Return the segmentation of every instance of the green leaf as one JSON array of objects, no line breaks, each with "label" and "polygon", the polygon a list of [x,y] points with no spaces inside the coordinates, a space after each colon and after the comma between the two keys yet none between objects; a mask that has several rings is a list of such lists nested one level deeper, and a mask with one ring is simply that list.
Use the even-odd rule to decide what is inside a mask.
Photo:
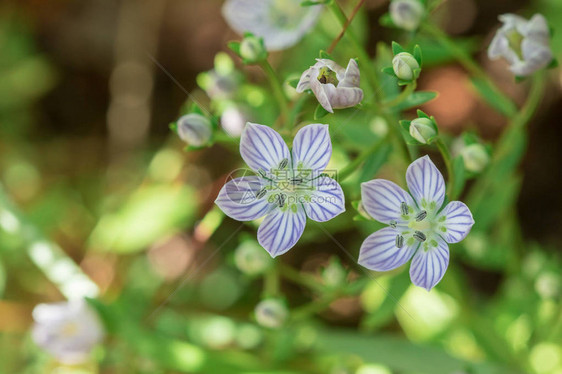
[{"label": "green leaf", "polygon": [[393,41],[392,44],[392,51],[394,55],[396,55],[402,52],[405,52],[405,49],[398,43]]},{"label": "green leaf", "polygon": [[455,157],[453,161],[454,184],[453,189],[453,193],[456,197],[460,195],[464,187],[466,180],[466,175],[463,157],[459,155],[459,156]]},{"label": "green leaf", "polygon": [[367,159],[361,169],[361,173],[359,179],[359,183],[364,182],[373,179],[374,177],[387,160],[392,150],[392,144],[383,144],[378,150]]},{"label": "green leaf", "polygon": [[517,113],[517,108],[510,98],[508,98],[501,93],[492,88],[486,80],[479,78],[472,78],[471,80],[473,84],[479,93],[486,102],[493,108],[500,113],[506,116],[510,117]]},{"label": "green leaf", "polygon": [[406,99],[395,107],[397,110],[401,111],[409,109],[420,106],[434,99],[438,96],[438,93],[433,91],[418,91],[413,93]]},{"label": "green leaf", "polygon": [[414,48],[413,55],[421,68],[423,63],[422,53],[421,49],[419,45],[416,45]]},{"label": "green leaf", "polygon": [[386,74],[391,76],[396,77],[393,67],[389,66],[388,67],[384,67],[381,71]]},{"label": "green leaf", "polygon": [[314,114],[314,119],[316,120],[320,119],[324,117],[328,114],[331,113],[326,110],[319,104],[316,108]]}]

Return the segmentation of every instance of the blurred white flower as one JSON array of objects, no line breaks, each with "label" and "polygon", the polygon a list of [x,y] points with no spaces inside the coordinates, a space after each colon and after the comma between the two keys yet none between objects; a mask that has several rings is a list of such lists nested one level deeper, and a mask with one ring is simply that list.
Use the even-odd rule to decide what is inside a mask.
[{"label": "blurred white flower", "polygon": [[460,152],[462,156],[465,168],[469,171],[476,173],[480,173],[488,165],[490,161],[490,157],[484,145],[477,143],[473,143],[462,148]]},{"label": "blurred white flower", "polygon": [[90,353],[94,346],[103,340],[104,329],[97,315],[84,300],[80,300],[48,304],[40,304],[35,307],[32,314],[35,322],[32,331],[32,338],[36,344],[64,364],[77,364],[87,361]]},{"label": "blurred white flower", "polygon": [[424,15],[424,8],[420,1],[416,0],[395,0],[390,3],[389,10],[392,21],[397,26],[406,30],[411,31],[417,29]]},{"label": "blurred white flower", "polygon": [[275,329],[276,328],[280,328],[286,321],[289,315],[289,311],[283,302],[279,300],[275,299],[268,299],[262,301],[256,306],[255,311],[255,316],[258,323],[261,326]]},{"label": "blurred white flower", "polygon": [[248,120],[246,113],[242,110],[235,106],[230,106],[222,113],[220,121],[222,127],[226,133],[233,137],[240,137]]},{"label": "blurred white flower", "polygon": [[189,145],[199,147],[206,145],[210,141],[212,133],[212,127],[208,118],[200,114],[195,113],[191,113],[181,117],[177,122],[177,130],[179,137]]},{"label": "blurred white flower", "polygon": [[301,93],[308,89],[312,90],[320,104],[327,111],[333,114],[333,109],[338,109],[352,107],[360,103],[363,98],[363,91],[359,88],[360,82],[360,73],[358,65],[354,59],[350,59],[346,69],[337,64],[333,61],[328,59],[317,59],[317,63],[308,69],[302,74],[297,86],[296,91]]},{"label": "blurred white flower", "polygon": [[263,37],[266,48],[270,51],[286,49],[298,43],[307,32],[315,25],[323,6],[312,6],[304,7],[300,5],[303,0],[227,0],[224,4],[222,10],[223,16],[231,28],[241,35],[246,32],[250,32],[259,37]]},{"label": "blurred white flower", "polygon": [[499,16],[499,20],[503,23],[502,27],[497,31],[488,49],[488,55],[490,59],[496,60],[502,57],[510,64],[510,70],[517,76],[527,76],[538,70],[548,66],[553,59],[553,55],[549,46],[550,33],[546,19],[540,14],[536,14],[529,20],[513,14],[505,14]]}]

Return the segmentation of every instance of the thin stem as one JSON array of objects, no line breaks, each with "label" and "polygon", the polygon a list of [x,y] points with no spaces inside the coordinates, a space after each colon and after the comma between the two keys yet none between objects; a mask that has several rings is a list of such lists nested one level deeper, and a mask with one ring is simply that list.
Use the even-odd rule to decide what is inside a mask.
[{"label": "thin stem", "polygon": [[289,266],[284,264],[279,265],[280,274],[287,279],[295,283],[303,286],[315,291],[322,292],[326,289],[315,277],[305,273],[300,272]]},{"label": "thin stem", "polygon": [[280,292],[280,287],[279,270],[275,262],[271,269],[265,274],[264,279],[264,285],[263,296],[267,298],[268,297],[275,297],[279,296]]},{"label": "thin stem", "polygon": [[392,108],[397,106],[406,100],[415,90],[417,86],[417,82],[414,81],[406,86],[405,89],[403,89],[401,93],[394,98],[388,101],[382,103],[383,106],[388,108]]},{"label": "thin stem", "polygon": [[343,37],[352,21],[358,12],[359,10],[366,0],[359,0],[358,2],[352,11],[351,15],[350,16],[345,23],[342,30],[339,34],[332,42],[327,51],[330,55],[334,49],[339,42]]},{"label": "thin stem", "polygon": [[345,179],[355,171],[369,156],[377,151],[386,139],[386,137],[378,140],[373,147],[361,153],[351,162],[343,169],[338,173],[338,177],[339,181],[343,181]]},{"label": "thin stem", "polygon": [[511,99],[505,96],[489,77],[474,60],[445,33],[441,29],[430,23],[425,23],[421,26],[423,30],[432,36],[445,48],[449,50],[463,67],[475,77],[483,80],[492,92],[502,101],[511,104],[508,115],[513,116],[516,112],[516,108]]},{"label": "thin stem", "polygon": [[448,181],[447,192],[450,200],[453,200],[457,197],[454,194],[455,177],[453,167],[451,154],[448,148],[440,137],[436,141],[436,145],[440,152],[444,160],[447,169],[448,175]]},{"label": "thin stem", "polygon": [[282,117],[280,123],[285,126],[289,126],[292,124],[289,123],[290,113],[289,109],[288,100],[283,90],[282,84],[269,62],[266,60],[259,64],[260,65],[267,77],[269,81],[278,104],[280,111],[280,117]]}]

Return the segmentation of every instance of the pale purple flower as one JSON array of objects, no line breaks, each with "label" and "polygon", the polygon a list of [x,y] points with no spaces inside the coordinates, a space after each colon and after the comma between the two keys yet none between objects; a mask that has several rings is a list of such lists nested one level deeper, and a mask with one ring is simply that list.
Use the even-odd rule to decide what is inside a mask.
[{"label": "pale purple flower", "polygon": [[227,216],[240,221],[250,221],[266,216],[258,230],[258,241],[269,253],[273,257],[283,254],[294,246],[303,233],[307,217],[318,222],[328,221],[346,210],[342,188],[335,180],[323,173],[331,157],[332,149],[328,125],[318,124],[308,125],[299,130],[294,139],[291,152],[278,133],[269,127],[248,122],[241,137],[240,152],[245,162],[257,175],[245,176],[231,180],[224,185],[215,202]]},{"label": "pale purple flower", "polygon": [[505,14],[499,16],[499,20],[503,23],[502,27],[497,31],[488,49],[488,55],[490,59],[496,60],[502,57],[510,64],[510,70],[517,76],[527,76],[538,70],[543,68],[549,65],[553,59],[553,55],[549,46],[550,32],[546,19],[540,14],[535,14],[529,21],[515,14]]},{"label": "pale purple flower", "polygon": [[87,361],[91,351],[104,337],[104,329],[97,315],[84,300],[74,300],[72,301],[37,305],[33,311],[34,325],[32,329],[32,337],[35,343],[54,357],[59,361],[66,364],[77,364]]},{"label": "pale purple flower", "polygon": [[358,65],[354,59],[350,59],[346,69],[329,59],[317,59],[317,63],[313,66],[303,72],[297,86],[296,91],[301,93],[308,89],[312,90],[321,106],[328,112],[333,113],[333,109],[338,109],[352,107],[360,103],[363,98],[363,90],[359,88],[360,82],[360,73]]},{"label": "pale purple flower", "polygon": [[362,204],[368,214],[378,221],[390,226],[373,233],[362,244],[359,257],[359,264],[369,269],[377,271],[388,271],[403,265],[411,259],[410,276],[413,283],[429,291],[443,278],[449,262],[449,252],[448,243],[457,243],[466,237],[474,223],[471,212],[464,203],[457,201],[450,202],[443,207],[445,196],[445,183],[442,175],[427,155],[413,162],[407,169],[406,178],[410,194],[391,181],[380,179],[376,179],[362,184]]},{"label": "pale purple flower", "polygon": [[302,0],[227,0],[224,4],[222,10],[223,16],[231,28],[241,35],[248,32],[264,39],[265,46],[269,51],[282,50],[291,47],[300,41],[307,32],[315,25],[322,10],[323,6],[311,6],[305,7],[301,6]]}]

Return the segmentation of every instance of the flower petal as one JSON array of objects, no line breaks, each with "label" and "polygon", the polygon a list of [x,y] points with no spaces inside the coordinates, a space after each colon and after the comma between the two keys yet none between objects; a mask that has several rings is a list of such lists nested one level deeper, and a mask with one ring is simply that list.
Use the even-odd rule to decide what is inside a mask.
[{"label": "flower petal", "polygon": [[226,215],[238,221],[251,221],[263,217],[273,208],[273,204],[269,203],[267,195],[257,199],[258,192],[264,188],[267,181],[257,176],[245,176],[228,181],[222,188],[215,202]]},{"label": "flower petal", "polygon": [[345,71],[343,79],[338,83],[338,88],[349,87],[357,88],[360,84],[360,72],[359,67],[355,59],[350,59],[350,60]]},{"label": "flower petal", "polygon": [[311,71],[311,67],[303,72],[297,85],[296,90],[297,93],[301,93],[305,91],[306,90],[311,89],[310,85]]},{"label": "flower petal", "polygon": [[302,169],[313,172],[320,172],[324,170],[329,163],[332,153],[332,146],[329,131],[329,126],[322,124],[312,124],[304,127],[297,132],[293,141],[292,154],[293,170]]},{"label": "flower petal", "polygon": [[303,201],[303,205],[308,218],[318,222],[325,222],[344,212],[345,210],[345,198],[341,187],[337,181],[329,177],[321,177],[312,181],[315,191],[311,193],[311,197],[310,201]]},{"label": "flower petal", "polygon": [[394,269],[404,264],[410,260],[420,245],[419,241],[415,241],[410,247],[405,242],[401,248],[396,247],[396,237],[400,232],[390,227],[386,227],[370,235],[362,244],[360,251],[358,262],[361,265],[371,270],[378,271],[386,271]]},{"label": "flower petal", "polygon": [[422,245],[413,258],[410,269],[410,277],[413,283],[417,286],[422,287],[429,291],[441,280],[445,273],[449,262],[449,249],[447,243],[439,239],[437,247],[431,247],[426,251]]},{"label": "flower petal", "polygon": [[445,196],[445,185],[443,176],[428,156],[426,155],[414,161],[408,168],[406,174],[406,179],[410,192],[420,207],[430,210],[434,210],[438,209],[442,206]]},{"label": "flower petal", "polygon": [[464,239],[470,231],[474,223],[473,217],[468,207],[463,203],[459,201],[452,201],[446,205],[444,209],[440,212],[437,218],[437,222],[442,223],[439,233],[447,243],[457,243]]},{"label": "flower petal", "polygon": [[280,135],[274,130],[269,127],[248,122],[241,136],[240,143],[240,152],[242,157],[249,167],[257,173],[262,168],[265,172],[269,172],[273,169],[277,169],[282,160],[286,159],[290,160],[290,154],[287,146]]},{"label": "flower petal", "polygon": [[310,74],[312,78],[309,81],[310,87],[317,99],[320,105],[328,112],[333,113],[332,106],[328,97],[324,89],[328,86],[332,86],[335,90],[335,86],[331,83],[327,84],[322,84],[319,80],[315,78],[319,75],[319,70],[315,67],[310,67]]},{"label": "flower petal", "polygon": [[296,212],[290,208],[285,210],[277,209],[273,210],[263,221],[258,230],[258,241],[268,252],[273,258],[285,253],[293,247],[302,235],[306,222],[306,215],[302,207],[298,205],[291,205],[297,207]]},{"label": "flower petal", "polygon": [[542,43],[547,45],[550,38],[550,31],[547,20],[545,18],[542,14],[536,14],[526,23],[526,31],[524,34],[526,37]]},{"label": "flower petal", "polygon": [[323,87],[326,95],[330,104],[333,109],[342,109],[352,107],[360,103],[363,99],[364,95],[362,89],[355,87],[340,87],[339,84],[337,88],[332,84],[324,84]]},{"label": "flower petal", "polygon": [[390,181],[382,179],[376,179],[361,184],[362,198],[362,203],[368,214],[376,220],[390,225],[391,221],[402,222],[401,205],[403,201],[409,206],[414,207],[415,203],[409,194],[396,184]]}]

